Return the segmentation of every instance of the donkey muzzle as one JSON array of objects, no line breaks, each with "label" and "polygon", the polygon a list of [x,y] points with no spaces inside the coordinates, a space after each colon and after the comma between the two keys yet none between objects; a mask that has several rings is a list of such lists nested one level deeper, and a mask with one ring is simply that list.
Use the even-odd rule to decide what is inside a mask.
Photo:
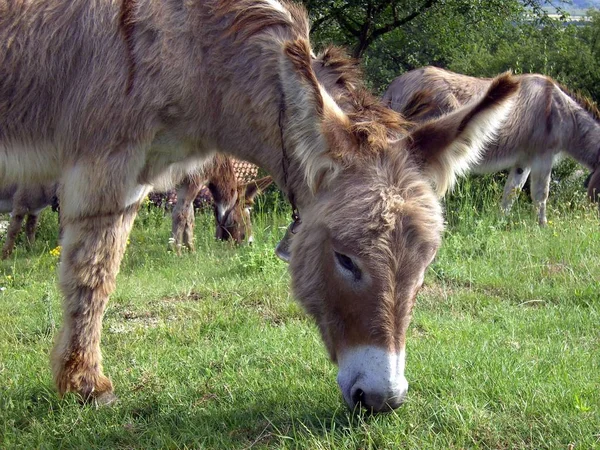
[{"label": "donkey muzzle", "polygon": [[408,382],[404,376],[405,354],[403,350],[397,353],[388,351],[379,347],[371,346],[362,346],[344,351],[338,359],[339,363],[338,382],[346,404],[352,409],[361,407],[373,412],[386,412],[397,408],[404,402],[408,389]]}]

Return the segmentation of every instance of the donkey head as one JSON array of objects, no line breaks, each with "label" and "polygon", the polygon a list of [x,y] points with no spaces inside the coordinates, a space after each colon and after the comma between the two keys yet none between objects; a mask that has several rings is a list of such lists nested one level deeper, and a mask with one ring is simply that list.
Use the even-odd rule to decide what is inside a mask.
[{"label": "donkey head", "polygon": [[231,239],[239,244],[243,243],[246,239],[251,243],[253,239],[250,214],[256,196],[266,189],[272,182],[272,178],[269,176],[244,184],[237,185],[235,189],[219,189],[214,183],[209,183],[208,187],[214,199],[214,211],[216,222],[216,239],[221,240],[227,240]]},{"label": "donkey head", "polygon": [[[484,98],[447,116],[412,129],[411,133],[402,119],[359,88],[349,88],[345,95],[330,95],[312,70],[308,45],[300,40],[287,44],[281,74],[286,107],[286,141],[311,193],[298,205],[302,221],[290,242],[290,269],[295,296],[316,321],[331,359],[339,365],[338,382],[345,400],[350,407],[360,405],[374,411],[382,411],[397,407],[403,402],[408,386],[404,373],[405,361],[405,337],[416,295],[423,282],[425,271],[439,249],[443,227],[443,216],[438,198],[453,183],[456,173],[466,169],[469,162],[477,159],[483,144],[489,140],[505,117],[517,84],[509,75],[499,78]],[[292,189],[300,189],[297,183]]]}]

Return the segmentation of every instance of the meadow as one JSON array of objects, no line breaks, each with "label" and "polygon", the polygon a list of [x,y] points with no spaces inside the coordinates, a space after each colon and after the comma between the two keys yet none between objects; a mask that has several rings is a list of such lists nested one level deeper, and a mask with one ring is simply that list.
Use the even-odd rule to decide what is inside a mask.
[{"label": "meadow", "polygon": [[214,241],[212,215],[207,212],[198,216],[196,232],[197,252],[179,257],[166,250],[171,218],[155,207],[144,207],[138,216],[104,321],[103,345],[105,370],[112,379],[120,400],[114,407],[100,408],[80,404],[74,395],[59,399],[52,385],[48,355],[61,320],[57,280],[56,215],[45,210],[36,242],[30,250],[19,244],[14,255],[0,265],[0,448],[188,448],[229,449],[270,448],[336,449],[459,448],[508,449],[600,449],[600,241],[598,209],[587,204],[579,180],[552,184],[548,228],[539,229],[528,201],[522,194],[509,217],[497,212],[502,179],[464,180],[446,203],[448,224],[443,246],[429,270],[416,306],[407,339],[407,378],[410,384],[407,402],[393,413],[376,415],[346,409],[336,383],[336,367],[329,362],[315,326],[290,295],[287,267],[272,252],[290,217],[279,202],[260,202],[254,213],[255,244],[241,247]]}]

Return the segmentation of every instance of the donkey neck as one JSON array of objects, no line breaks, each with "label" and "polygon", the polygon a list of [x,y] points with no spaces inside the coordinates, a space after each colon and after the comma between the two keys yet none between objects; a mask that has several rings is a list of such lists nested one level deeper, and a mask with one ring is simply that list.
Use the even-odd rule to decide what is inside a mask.
[{"label": "donkey neck", "polygon": [[589,169],[596,169],[600,163],[600,122],[592,115],[577,104],[577,108],[574,112],[575,130],[573,139],[568,140],[568,145],[567,152],[574,158]]},{"label": "donkey neck", "polygon": [[[304,177],[304,172],[290,137],[297,126],[288,114],[283,87],[284,74],[282,68],[284,56],[283,48],[289,42],[300,40],[308,41],[308,27],[301,26],[300,19],[289,19],[286,13],[270,12],[265,9],[265,17],[276,24],[271,28],[250,24],[251,19],[261,23],[258,10],[246,17],[241,12],[233,18],[228,12],[219,19],[210,14],[203,17],[202,22],[215,33],[205,38],[210,44],[203,47],[197,90],[198,101],[194,103],[201,106],[203,112],[196,123],[201,134],[217,145],[218,149],[254,163],[266,170],[288,197],[292,195],[299,209],[313,201],[313,196]],[[237,34],[230,32],[239,25],[235,20],[243,20],[249,30],[242,30]],[[297,90],[305,89],[298,80]],[[240,39],[247,32],[250,38]]]},{"label": "donkey neck", "polygon": [[[137,42],[134,51],[134,65],[133,91],[154,74],[153,67],[144,65],[155,49],[145,47],[145,41],[160,42],[161,51],[174,57],[160,69],[160,78],[166,87],[169,102],[162,109],[168,112],[162,120],[168,127],[176,129],[175,134],[198,143],[200,155],[215,149],[256,164],[269,172],[276,183],[288,194],[292,191],[299,207],[311,201],[312,194],[304,181],[303,172],[291,146],[287,144],[283,147],[287,153],[287,177],[284,170],[281,131],[279,124],[283,93],[281,89],[281,60],[285,43],[300,39],[308,40],[308,27],[306,19],[290,13],[276,1],[256,4],[251,2],[221,2],[214,0],[181,4],[175,0],[160,2],[144,0],[153,13],[141,7],[135,9],[135,25],[133,35],[143,37],[155,29],[162,30],[159,34]],[[286,130],[294,125],[286,121]]]}]

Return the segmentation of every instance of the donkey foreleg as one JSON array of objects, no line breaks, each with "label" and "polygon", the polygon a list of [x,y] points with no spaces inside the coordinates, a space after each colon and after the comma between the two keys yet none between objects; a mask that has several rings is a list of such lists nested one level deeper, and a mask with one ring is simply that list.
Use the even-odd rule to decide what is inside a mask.
[{"label": "donkey foreleg", "polygon": [[2,259],[8,258],[11,254],[14,248],[15,242],[19,233],[20,233],[25,215],[25,213],[19,212],[13,212],[9,224],[7,231],[5,242],[2,251]]},{"label": "donkey foreleg", "polygon": [[171,234],[170,245],[171,249],[179,255],[181,254],[181,248],[183,240],[183,236],[184,232],[187,222],[187,218],[186,216],[187,212],[184,207],[184,202],[180,200],[179,194],[178,196],[178,200],[172,211],[172,230]]},{"label": "donkey foreleg", "polygon": [[501,206],[501,208],[504,214],[508,214],[525,183],[529,175],[531,170],[529,167],[515,166],[510,171],[505,186]]},{"label": "donkey foreleg", "polygon": [[195,218],[194,205],[192,201],[188,206],[188,210],[186,219],[186,223],[184,231],[183,240],[183,245],[187,247],[189,251],[193,252],[195,251],[194,242],[194,236]]},{"label": "donkey foreleg", "polygon": [[546,205],[548,197],[553,162],[551,158],[550,160],[538,160],[533,165],[531,173],[531,197],[537,211],[538,217],[538,222],[540,226],[547,226]]},{"label": "donkey foreleg", "polygon": [[35,213],[28,214],[25,226],[25,232],[28,245],[32,245],[35,241],[35,235],[39,216]]},{"label": "donkey foreleg", "polygon": [[592,202],[597,202],[600,209],[600,166],[593,172],[592,172],[588,178],[587,186],[588,190],[588,197]]},{"label": "donkey foreleg", "polygon": [[126,246],[127,239],[139,206],[146,191],[144,186],[124,188],[126,176],[102,170],[98,170],[104,177],[95,179],[93,184],[88,181],[93,178],[87,167],[74,169],[67,177],[61,199],[61,223],[63,227],[62,248],[59,275],[63,299],[63,323],[51,355],[51,362],[55,383],[61,396],[67,392],[76,392],[86,401],[92,400],[98,403],[111,403],[114,399],[112,383],[103,373],[100,343],[103,314],[110,295],[115,287],[115,281]]},{"label": "donkey foreleg", "polygon": [[195,220],[194,211],[194,201],[200,190],[201,184],[194,179],[188,176],[177,189],[177,202],[173,210],[172,217],[172,234],[171,241],[175,251],[180,255],[182,244],[191,251],[194,251],[193,234]]},{"label": "donkey foreleg", "polygon": [[78,393],[85,400],[95,400],[101,403],[110,403],[115,399],[111,381],[103,374],[100,341],[103,314],[109,297],[115,287],[115,280],[126,245],[127,237],[131,229],[139,205],[132,205],[121,211],[104,215],[64,220],[64,229],[60,270],[60,284],[63,295],[63,324],[51,356],[54,379],[60,395],[70,391]]}]

